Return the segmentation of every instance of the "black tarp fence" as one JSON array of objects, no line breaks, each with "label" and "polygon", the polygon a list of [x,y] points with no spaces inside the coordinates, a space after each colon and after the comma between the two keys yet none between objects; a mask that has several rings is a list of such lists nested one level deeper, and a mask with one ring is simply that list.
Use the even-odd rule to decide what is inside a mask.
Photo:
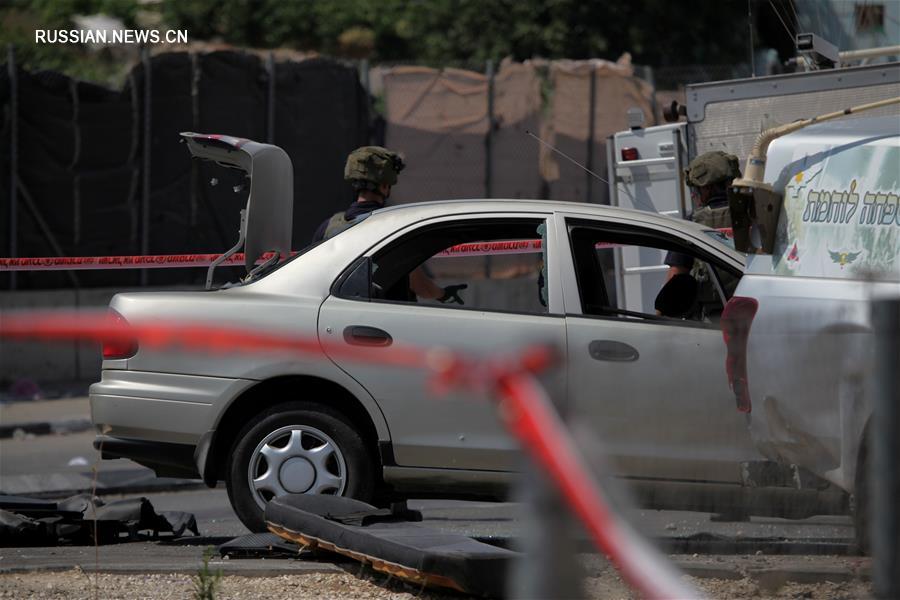
[{"label": "black tarp fence", "polygon": [[[352,191],[342,179],[343,161],[350,150],[369,141],[369,100],[354,67],[321,57],[288,62],[244,52],[221,51],[205,53],[164,53],[147,58],[131,70],[121,91],[74,80],[55,72],[27,72],[5,64],[0,75],[0,256],[18,257],[205,253],[222,252],[234,244],[238,235],[239,211],[246,203],[247,188],[235,193],[241,178],[211,164],[193,161],[179,142],[179,131],[221,133],[266,142],[270,134],[292,159],[295,179],[294,248],[306,246],[319,222],[352,200]],[[0,289],[24,289],[107,286],[197,284],[206,276],[204,268],[144,270],[144,280],[139,271],[24,272],[0,274]],[[16,154],[17,185],[13,191],[12,156]],[[16,210],[10,209],[15,194]]]}]

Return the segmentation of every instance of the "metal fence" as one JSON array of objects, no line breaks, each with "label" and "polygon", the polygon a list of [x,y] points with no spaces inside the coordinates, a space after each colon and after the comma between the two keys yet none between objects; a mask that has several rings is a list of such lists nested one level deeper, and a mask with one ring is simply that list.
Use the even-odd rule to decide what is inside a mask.
[{"label": "metal fence", "polygon": [[[598,61],[540,61],[445,65],[435,68],[399,63],[374,65],[318,59],[296,62],[277,60],[273,53],[176,53],[151,56],[145,51],[121,91],[109,90],[53,74],[23,72],[16,64],[15,48],[9,47],[2,98],[7,108],[0,139],[0,153],[9,155],[0,197],[0,227],[9,234],[1,252],[8,257],[134,255],[221,251],[232,245],[245,195],[230,193],[230,184],[211,189],[204,184],[216,178],[208,165],[192,163],[176,144],[179,130],[221,132],[283,146],[294,161],[296,203],[293,246],[303,248],[320,222],[353,199],[342,179],[343,158],[353,147],[367,143],[387,145],[407,154],[408,165],[392,201],[411,202],[463,197],[541,198],[606,203],[606,137],[626,127],[625,111],[634,104],[643,108],[647,125],[660,122],[656,87],[675,87],[678,80],[722,77],[724,67],[698,67],[680,71]],[[198,283],[200,271],[151,272],[138,273],[0,273],[0,289]],[[397,81],[412,72],[422,77],[424,93],[407,98]],[[463,86],[457,93],[437,93],[434,85]],[[562,150],[587,170],[558,157],[549,147]],[[459,124],[447,119],[449,109],[458,110]],[[35,103],[36,89],[50,100]]]},{"label": "metal fence", "polygon": [[[294,222],[295,239],[309,239],[317,223],[353,197],[340,177],[347,152],[368,142],[370,106],[354,67],[326,59],[276,60],[276,56],[233,52],[143,54],[121,90],[112,90],[50,72],[24,72],[16,63],[15,48],[8,48],[6,67],[0,75],[0,104],[5,104],[0,139],[0,174],[0,245],[6,257],[139,255],[221,251],[233,245],[247,193],[240,180],[209,165],[191,161],[179,143],[181,131],[211,131],[274,143],[284,148],[293,161],[298,210]],[[201,274],[195,270],[169,270],[165,272],[115,273],[0,273],[0,288],[15,289],[197,283]]]}]

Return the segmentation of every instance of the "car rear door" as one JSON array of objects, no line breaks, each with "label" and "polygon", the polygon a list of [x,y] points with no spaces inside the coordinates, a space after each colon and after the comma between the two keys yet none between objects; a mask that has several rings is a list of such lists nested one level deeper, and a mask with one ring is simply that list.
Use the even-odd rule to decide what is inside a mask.
[{"label": "car rear door", "polygon": [[[534,342],[550,342],[564,347],[566,328],[554,259],[555,228],[546,224],[553,219],[549,213],[494,213],[443,217],[422,222],[382,241],[356,263],[366,281],[361,294],[351,291],[359,274],[347,274],[347,288],[336,286],[321,307],[318,330],[325,349],[366,344],[365,335],[374,338],[371,343],[425,349],[443,347],[485,358],[509,355]],[[383,412],[390,432],[394,458],[398,466],[493,470],[512,470],[515,466],[516,444],[503,430],[492,399],[465,391],[436,396],[428,388],[428,373],[418,369],[351,362],[332,352],[332,359],[371,393]],[[468,288],[460,292],[465,306],[397,297],[397,286],[387,273],[414,269],[424,257],[426,274],[440,286],[466,283]],[[540,273],[546,256],[545,286],[547,307],[541,303]]]},{"label": "car rear door", "polygon": [[632,303],[627,296],[628,275],[620,270],[630,254],[642,254],[643,270],[658,273],[660,287],[666,282],[665,256],[668,250],[679,249],[706,260],[718,274],[706,287],[721,297],[736,284],[740,266],[729,263],[728,257],[699,247],[684,231],[635,222],[631,224],[569,214],[558,222],[557,237],[567,239],[571,249],[561,259],[566,307],[567,348],[570,400],[579,414],[587,416],[621,475],[630,477],[732,482],[740,481],[740,461],[759,458],[750,441],[743,417],[734,410],[734,398],[728,386],[724,366],[726,351],[713,306],[704,309],[710,315],[704,320],[665,318],[646,310],[646,297]]}]

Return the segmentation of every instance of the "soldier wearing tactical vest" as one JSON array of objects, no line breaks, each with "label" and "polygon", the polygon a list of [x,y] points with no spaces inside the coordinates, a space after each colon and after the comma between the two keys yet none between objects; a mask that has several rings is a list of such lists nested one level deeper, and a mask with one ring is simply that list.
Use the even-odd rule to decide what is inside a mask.
[{"label": "soldier wearing tactical vest", "polygon": [[[344,171],[344,179],[350,182],[357,194],[357,199],[348,209],[335,214],[321,223],[311,241],[315,243],[328,239],[353,226],[374,210],[384,207],[387,200],[390,196],[392,186],[397,183],[398,175],[405,166],[401,155],[379,146],[365,146],[356,149],[348,156]],[[433,299],[444,303],[453,302],[464,304],[458,292],[467,288],[467,284],[452,285],[443,288],[435,284],[419,267],[409,274],[409,291],[418,298]]]},{"label": "soldier wearing tactical vest", "polygon": [[[727,189],[733,180],[741,176],[737,157],[722,151],[710,151],[699,156],[690,163],[685,173],[694,209],[689,218],[693,221],[715,229],[732,227],[727,197]],[[676,317],[688,317],[695,308],[699,286],[710,276],[705,272],[696,272],[693,256],[675,252],[668,252],[664,263],[669,266],[666,284],[656,298],[655,305],[657,314]]]}]

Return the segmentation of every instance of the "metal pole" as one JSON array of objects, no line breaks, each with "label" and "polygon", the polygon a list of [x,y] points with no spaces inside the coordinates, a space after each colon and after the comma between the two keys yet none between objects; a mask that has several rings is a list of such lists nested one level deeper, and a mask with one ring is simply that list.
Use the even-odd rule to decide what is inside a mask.
[{"label": "metal pole", "polygon": [[[591,62],[591,67],[589,87],[589,107],[587,145],[586,166],[588,170],[593,171],[594,144],[596,89],[596,69]],[[586,172],[586,202],[592,202],[592,175]]]},{"label": "metal pole", "polygon": [[71,79],[69,87],[72,103],[72,115],[73,155],[72,160],[69,166],[69,172],[73,174],[73,241],[75,246],[80,245],[82,228],[81,217],[80,176],[77,172],[77,165],[80,159],[81,141],[81,134],[79,125],[80,107],[77,84],[76,80]]},{"label": "metal pole", "polygon": [[872,327],[875,332],[874,358],[872,440],[872,457],[868,477],[871,502],[860,509],[868,511],[872,554],[872,571],[874,591],[877,598],[892,599],[900,597],[900,508],[897,503],[900,498],[900,474],[897,469],[900,457],[900,376],[900,297],[872,301]]},{"label": "metal pole", "polygon": [[364,58],[360,61],[359,70],[360,81],[365,93],[367,102],[371,95],[370,70],[369,60]]},{"label": "metal pole", "polygon": [[748,14],[749,42],[751,71],[751,77],[756,77],[755,68],[755,60],[754,53],[753,32],[752,7],[752,0],[747,0]]},{"label": "metal pole", "polygon": [[[10,116],[11,120],[10,139],[10,196],[9,219],[9,257],[16,258],[17,254],[18,197],[17,193],[18,169],[18,109],[17,86],[17,68],[15,58],[15,49],[13,44],[8,44],[8,72],[10,83]],[[17,287],[17,273],[10,271],[9,289],[14,291]]]},{"label": "metal pole", "polygon": [[129,242],[129,253],[138,254],[139,222],[138,207],[135,200],[141,178],[141,170],[137,164],[138,154],[142,146],[140,133],[141,119],[140,103],[138,97],[138,86],[134,68],[129,74],[130,101],[131,111],[131,145],[128,162],[131,172],[128,200],[128,206],[130,219]]},{"label": "metal pole", "polygon": [[[151,139],[151,87],[152,83],[151,72],[151,64],[148,47],[143,46],[141,57],[144,74],[144,89],[143,108],[144,120],[143,143],[143,166],[142,189],[141,222],[141,255],[149,255],[149,232],[150,198],[151,154],[152,150]],[[140,284],[145,287],[148,283],[148,273],[147,269],[141,269]]]},{"label": "metal pole", "polygon": [[[55,255],[60,257],[65,256],[61,245],[53,234],[52,230],[28,190],[25,186],[21,179],[17,179],[17,186],[22,198],[22,202],[25,207],[31,214],[38,228],[41,232]],[[67,270],[66,274],[71,283],[74,288],[80,288],[80,283],[75,271]]]},{"label": "metal pole", "polygon": [[[199,132],[200,128],[199,117],[200,110],[199,97],[199,83],[201,74],[198,56],[196,52],[191,52],[191,88],[192,110],[192,131]],[[191,178],[190,201],[190,226],[195,226],[197,222],[199,177],[199,161],[191,160]]]},{"label": "metal pole", "polygon": [[[523,599],[566,598],[575,599],[585,597],[582,585],[583,572],[577,560],[580,528],[566,503],[546,472],[526,454],[523,458],[524,464],[514,489],[515,499],[522,504],[524,530],[519,551],[523,554],[516,561],[508,574],[506,595],[511,598]],[[550,394],[555,408],[564,420],[568,417],[568,405],[564,400],[565,387],[558,373],[546,375],[540,379]]]},{"label": "metal pole", "polygon": [[268,75],[267,112],[267,140],[269,144],[274,144],[275,126],[275,109],[276,87],[275,70],[276,68],[274,54],[271,50],[267,55],[266,68]]},{"label": "metal pole", "polygon": [[485,197],[489,198],[493,197],[492,181],[492,138],[494,126],[494,92],[495,72],[494,61],[490,58],[486,64],[487,90],[487,130],[485,140],[485,174],[484,172]]},{"label": "metal pole", "polygon": [[650,94],[651,107],[653,118],[653,124],[656,125],[660,124],[658,117],[658,104],[656,95],[655,78],[653,68],[646,65],[642,68],[644,69],[645,79],[649,84],[651,88],[651,96]]}]

